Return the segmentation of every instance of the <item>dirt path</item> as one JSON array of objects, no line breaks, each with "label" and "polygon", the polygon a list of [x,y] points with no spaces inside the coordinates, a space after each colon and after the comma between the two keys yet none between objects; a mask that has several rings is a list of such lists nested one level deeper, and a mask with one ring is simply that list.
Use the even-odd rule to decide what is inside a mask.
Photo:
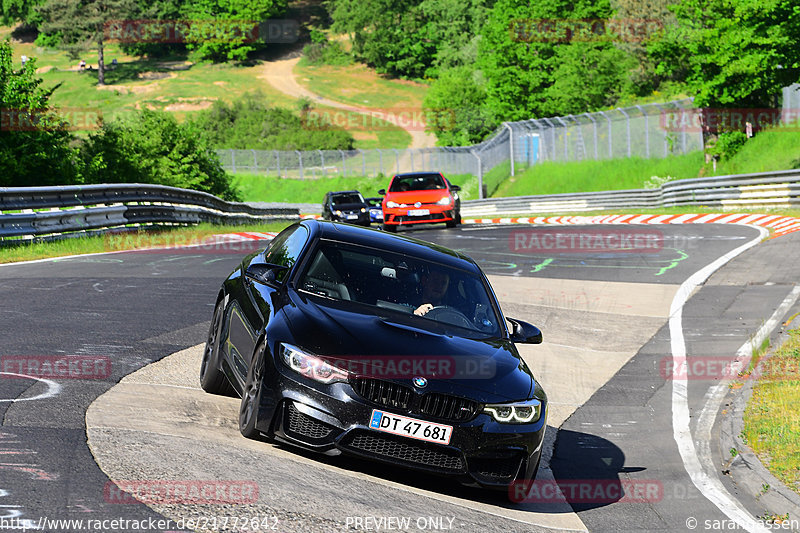
[{"label": "dirt path", "polygon": [[[290,57],[266,62],[260,78],[264,79],[275,88],[283,93],[296,98],[305,97],[318,104],[360,114],[382,113],[382,110],[371,108],[353,106],[332,100],[316,94],[299,84],[294,76],[293,69],[301,57]],[[387,121],[407,131],[411,136],[412,140],[409,148],[421,148],[434,147],[436,140],[435,135],[424,132],[418,127],[410,127],[399,124],[388,115]]]}]

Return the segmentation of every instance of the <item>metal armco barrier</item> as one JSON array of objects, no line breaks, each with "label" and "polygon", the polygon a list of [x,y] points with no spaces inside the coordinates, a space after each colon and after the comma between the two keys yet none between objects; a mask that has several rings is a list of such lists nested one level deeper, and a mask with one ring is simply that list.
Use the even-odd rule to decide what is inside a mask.
[{"label": "metal armco barrier", "polygon": [[663,184],[660,188],[531,196],[464,201],[462,205],[462,216],[474,217],[517,214],[579,212],[614,209],[649,208],[701,205],[715,208],[788,207],[800,205],[800,169],[749,174],[678,180]]},{"label": "metal armco barrier", "polygon": [[227,202],[211,194],[166,186],[142,184],[110,184],[103,185],[0,188],[0,241],[49,236],[70,236],[77,232],[95,232],[139,224],[196,224],[202,222],[236,224],[299,219],[299,209],[287,207],[258,208],[242,203]]}]

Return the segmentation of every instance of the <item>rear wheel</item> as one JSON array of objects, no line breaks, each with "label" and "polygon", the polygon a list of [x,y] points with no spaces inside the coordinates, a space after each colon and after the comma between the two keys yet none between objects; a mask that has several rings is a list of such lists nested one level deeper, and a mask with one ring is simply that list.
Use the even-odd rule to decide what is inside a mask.
[{"label": "rear wheel", "polygon": [[220,299],[215,309],[210,328],[203,356],[200,372],[200,381],[202,389],[208,393],[231,396],[235,393],[227,378],[220,369],[220,346],[223,322],[224,310],[224,301]]},{"label": "rear wheel", "polygon": [[259,346],[255,353],[249,369],[241,400],[239,415],[239,429],[241,434],[246,437],[252,439],[261,439],[261,433],[256,429],[256,425],[258,418],[258,411],[264,374],[264,368],[265,346],[263,341]]}]

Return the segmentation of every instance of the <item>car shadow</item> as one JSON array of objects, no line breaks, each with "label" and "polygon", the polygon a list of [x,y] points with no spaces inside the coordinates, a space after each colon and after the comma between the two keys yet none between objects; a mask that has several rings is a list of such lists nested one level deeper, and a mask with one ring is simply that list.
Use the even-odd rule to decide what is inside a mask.
[{"label": "car shadow", "polygon": [[[623,486],[618,474],[643,470],[624,466],[624,453],[611,442],[592,435],[548,427],[540,470],[535,481],[525,480],[519,482],[524,491],[516,486],[508,490],[494,490],[464,485],[448,477],[411,470],[401,467],[389,468],[384,464],[341,455],[337,456],[326,456],[289,445],[274,444],[282,449],[336,468],[340,468],[452,498],[456,498],[511,510],[556,514],[568,513],[603,506],[619,500]],[[553,449],[555,439],[557,455]],[[582,487],[584,491],[583,497],[580,492]]]}]

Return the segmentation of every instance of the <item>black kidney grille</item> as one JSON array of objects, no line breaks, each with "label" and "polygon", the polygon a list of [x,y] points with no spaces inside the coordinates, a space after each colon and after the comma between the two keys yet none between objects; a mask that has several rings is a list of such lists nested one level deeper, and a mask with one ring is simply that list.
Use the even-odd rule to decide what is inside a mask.
[{"label": "black kidney grille", "polygon": [[474,417],[478,410],[479,404],[471,400],[453,396],[437,393],[429,393],[423,396],[419,408],[419,413],[432,417],[449,420],[458,421],[467,421]]},{"label": "black kidney grille", "polygon": [[372,432],[354,431],[355,436],[351,438],[348,446],[370,455],[380,456],[441,470],[452,471],[463,471],[466,466],[463,457],[460,452],[439,446],[428,446],[423,443],[417,443],[401,437],[397,438]]},{"label": "black kidney grille", "polygon": [[382,406],[403,409],[408,409],[413,395],[412,389],[396,383],[380,380],[364,378],[353,378],[349,382],[357,394],[370,401],[378,404]]},{"label": "black kidney grille", "polygon": [[289,402],[288,409],[288,430],[293,433],[305,436],[314,439],[318,439],[326,437],[332,432],[332,428],[302,413],[296,409],[293,403]]}]

